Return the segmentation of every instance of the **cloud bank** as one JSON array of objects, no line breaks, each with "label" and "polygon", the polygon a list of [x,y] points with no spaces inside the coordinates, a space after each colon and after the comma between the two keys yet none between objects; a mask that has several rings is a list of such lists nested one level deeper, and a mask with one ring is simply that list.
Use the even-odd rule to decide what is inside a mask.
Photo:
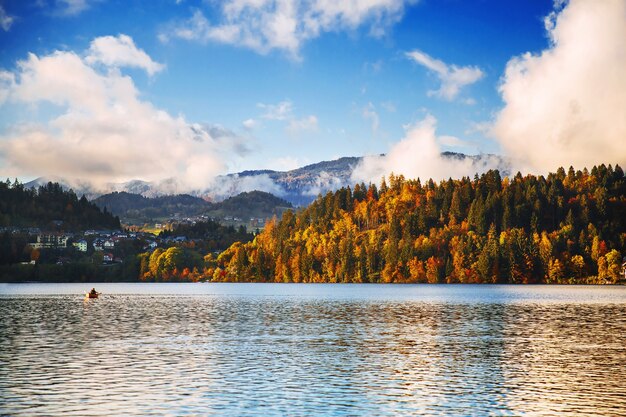
[{"label": "cloud bank", "polygon": [[429,114],[421,121],[408,127],[404,138],[392,146],[385,155],[365,157],[352,173],[352,180],[356,182],[368,182],[379,183],[382,177],[390,174],[403,175],[407,178],[415,178],[441,180],[449,178],[460,178],[464,176],[469,176],[492,169],[501,168],[502,161],[498,158],[491,155],[484,155],[473,158],[448,158],[442,155],[441,145],[450,143],[453,139],[449,136],[437,137],[436,132],[436,119]]},{"label": "cloud bank", "polygon": [[398,21],[403,15],[405,4],[415,2],[402,0],[348,0],[342,1],[320,0],[227,0],[220,3],[214,21],[209,20],[202,11],[198,10],[186,21],[171,27],[160,35],[161,41],[168,41],[171,37],[204,42],[215,42],[248,48],[262,54],[275,50],[282,50],[298,60],[300,48],[305,41],[316,38],[322,33],[356,29],[362,25],[368,25],[371,36],[383,36],[388,27]]},{"label": "cloud bank", "polygon": [[497,116],[492,132],[508,156],[516,160],[516,165],[523,171],[553,171],[559,166],[580,168],[601,163],[626,163],[626,2],[622,0],[605,0],[600,1],[574,0],[569,2],[557,1],[556,10],[545,19],[551,46],[538,54],[526,53],[509,61],[499,89],[505,105]]},{"label": "cloud bank", "polygon": [[155,62],[143,51],[137,48],[128,36],[96,38],[84,56],[68,51],[57,51],[45,56],[30,54],[25,60],[19,61],[15,72],[0,71],[0,101],[24,105],[26,109],[36,110],[39,105],[51,103],[54,109],[52,117],[45,121],[35,122],[16,122],[0,138],[0,158],[6,174],[13,176],[31,176],[48,175],[89,180],[95,185],[139,179],[147,181],[158,181],[173,177],[186,189],[205,187],[207,182],[227,169],[228,153],[245,154],[245,143],[223,127],[190,123],[182,116],[173,116],[141,99],[132,79],[120,72],[120,67],[131,66],[143,68],[149,75],[161,69],[162,65]]}]

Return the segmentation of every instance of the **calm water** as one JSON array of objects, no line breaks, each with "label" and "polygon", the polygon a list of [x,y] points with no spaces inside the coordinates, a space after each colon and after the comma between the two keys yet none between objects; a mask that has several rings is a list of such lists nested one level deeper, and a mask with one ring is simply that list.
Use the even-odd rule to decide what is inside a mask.
[{"label": "calm water", "polygon": [[85,300],[82,294],[90,288],[83,284],[1,284],[0,289],[0,415],[264,415],[358,415],[377,416],[438,415],[626,416],[626,287],[559,287],[372,285],[170,284],[98,284],[96,288],[105,294],[98,300]]}]

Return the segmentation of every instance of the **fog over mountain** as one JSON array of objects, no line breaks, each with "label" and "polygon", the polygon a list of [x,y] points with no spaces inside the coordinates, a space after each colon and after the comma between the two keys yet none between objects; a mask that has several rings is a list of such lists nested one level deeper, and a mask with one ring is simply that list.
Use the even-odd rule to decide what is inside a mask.
[{"label": "fog over mountain", "polygon": [[[288,171],[262,170],[245,171],[221,176],[208,180],[205,188],[190,190],[175,178],[157,182],[136,180],[120,183],[108,183],[104,186],[95,186],[85,181],[56,177],[41,177],[25,184],[26,187],[37,187],[50,181],[59,183],[66,188],[71,188],[79,195],[85,195],[90,199],[94,199],[101,195],[117,191],[141,195],[145,197],[153,197],[186,193],[212,201],[220,201],[239,194],[256,190],[267,192],[282,198],[297,206],[307,205],[318,195],[348,185],[352,186],[358,182],[379,182],[382,175],[371,178],[362,176],[363,170],[371,165],[373,159],[386,159],[385,155],[362,157],[345,157],[330,161],[324,161]],[[491,169],[499,169],[504,176],[510,174],[510,165],[506,159],[493,154],[477,155],[467,155],[443,151],[440,156],[441,161],[452,166],[464,166],[468,176]],[[455,177],[460,173],[456,171],[450,171],[448,175],[443,171],[441,180],[447,176]]]}]

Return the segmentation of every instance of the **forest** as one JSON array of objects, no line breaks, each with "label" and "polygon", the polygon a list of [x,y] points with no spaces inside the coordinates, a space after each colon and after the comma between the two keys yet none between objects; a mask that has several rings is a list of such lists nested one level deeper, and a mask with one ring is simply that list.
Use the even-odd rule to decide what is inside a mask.
[{"label": "forest", "polygon": [[105,209],[101,211],[94,203],[90,202],[83,196],[79,199],[72,190],[66,191],[57,183],[50,182],[37,188],[27,188],[16,180],[12,183],[8,179],[4,182],[0,181],[0,227],[10,226],[15,227],[40,227],[50,230],[59,228],[64,231],[77,231],[91,228],[120,229],[120,220]]},{"label": "forest", "polygon": [[203,277],[219,281],[297,282],[469,283],[562,284],[582,283],[599,284],[619,282],[626,237],[626,185],[622,167],[600,165],[588,170],[560,169],[546,177],[520,174],[502,179],[499,171],[491,170],[479,176],[439,182],[414,180],[391,174],[378,185],[356,184],[353,189],[346,187],[319,197],[309,206],[297,212],[287,211],[279,221],[274,218],[252,242],[234,244],[215,259],[205,259]]}]

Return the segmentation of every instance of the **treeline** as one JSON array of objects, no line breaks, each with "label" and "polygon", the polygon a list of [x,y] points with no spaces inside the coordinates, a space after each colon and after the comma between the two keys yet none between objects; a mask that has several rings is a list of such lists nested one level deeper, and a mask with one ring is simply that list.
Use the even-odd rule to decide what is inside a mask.
[{"label": "treeline", "polygon": [[252,233],[248,233],[245,227],[241,226],[237,228],[233,226],[226,226],[212,220],[208,220],[189,224],[177,223],[171,231],[165,230],[160,233],[160,238],[174,238],[178,236],[184,236],[188,239],[196,240],[196,245],[203,247],[205,251],[210,252],[226,249],[236,242],[248,242],[252,240],[254,236]]},{"label": "treeline", "polygon": [[91,203],[83,196],[79,199],[73,191],[66,191],[57,183],[49,183],[36,189],[32,188],[26,188],[16,180],[12,183],[8,179],[4,182],[0,182],[0,227],[39,227],[49,229],[58,228],[65,231],[83,230],[92,228],[115,229],[120,229],[120,220],[105,209],[101,211],[95,204]]},{"label": "treeline", "polygon": [[619,279],[626,238],[626,185],[622,168],[600,165],[590,170],[559,169],[546,177],[518,174],[511,178],[502,179],[498,171],[490,171],[480,176],[440,182],[413,180],[391,175],[378,186],[361,184],[321,196],[306,208],[296,213],[286,211],[280,221],[272,221],[252,242],[235,244],[205,266],[204,275],[223,281],[325,282],[417,282],[440,283],[616,283]]}]

